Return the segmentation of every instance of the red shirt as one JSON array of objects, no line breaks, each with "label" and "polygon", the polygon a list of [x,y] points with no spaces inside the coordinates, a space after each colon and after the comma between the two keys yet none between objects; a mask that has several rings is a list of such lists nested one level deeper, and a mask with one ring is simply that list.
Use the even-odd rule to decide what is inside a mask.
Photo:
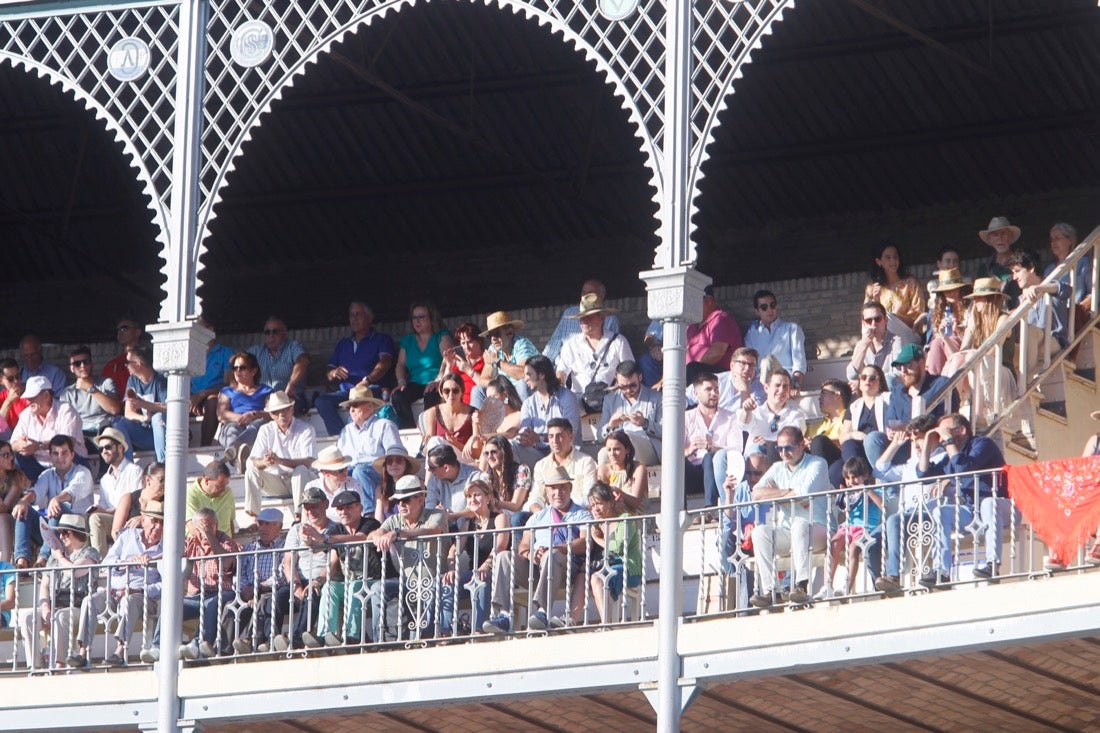
[{"label": "red shirt", "polygon": [[[192,562],[191,571],[186,579],[186,594],[191,595],[198,595],[201,590],[206,593],[213,593],[219,590],[232,590],[236,564],[236,556],[223,557],[213,556],[208,559]],[[188,558],[208,557],[210,553],[203,545],[196,532],[186,537],[183,555]],[[241,551],[240,545],[219,530],[216,535],[216,540],[224,552],[233,553]]]},{"label": "red shirt", "polygon": [[109,378],[114,382],[117,391],[123,400],[126,396],[126,385],[130,376],[128,368],[126,364],[126,352],[123,353],[108,361],[101,372],[101,376]]},{"label": "red shirt", "polygon": [[[457,366],[453,366],[452,371],[460,376],[464,385],[464,396],[463,400],[466,404],[470,404],[472,392],[476,385],[474,378],[459,370]],[[472,365],[476,375],[480,375],[484,367],[484,356]]]},{"label": "red shirt", "polygon": [[[9,409],[9,413],[2,417],[8,424],[10,428],[14,429],[20,415],[29,405],[29,400],[22,397],[17,397],[12,403]],[[5,388],[0,393],[0,405],[7,399],[9,390]]]}]

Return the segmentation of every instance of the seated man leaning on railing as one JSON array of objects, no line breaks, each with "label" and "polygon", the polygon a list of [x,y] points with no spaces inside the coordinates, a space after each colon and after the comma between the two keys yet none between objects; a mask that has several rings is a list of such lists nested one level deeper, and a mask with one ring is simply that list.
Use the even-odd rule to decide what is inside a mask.
[{"label": "seated man leaning on railing", "polygon": [[[379,520],[365,511],[360,492],[344,490],[332,499],[342,526],[328,541],[335,546],[330,552],[328,578],[323,590],[318,616],[317,633],[303,632],[303,640],[307,647],[336,646],[343,644],[358,644],[366,639],[363,633],[366,627],[364,623],[365,610],[361,598],[364,588],[371,594],[383,576],[383,556],[373,544],[366,542],[369,535],[380,527]],[[386,577],[394,577],[397,572],[386,557]]]},{"label": "seated man leaning on railing", "polygon": [[[939,502],[930,509],[936,528],[936,548],[932,573],[919,580],[927,588],[950,587],[954,555],[953,537],[973,523],[975,503],[984,528],[985,550],[985,563],[975,566],[973,572],[976,577],[987,578],[997,575],[1001,551],[1001,536],[1011,514],[1017,522],[1019,515],[1006,495],[1003,474],[994,470],[1004,467],[1005,461],[1001,449],[990,439],[984,436],[974,436],[969,421],[960,414],[950,414],[941,418],[936,429],[927,433],[917,472],[918,477],[965,474],[942,480],[933,491]],[[930,458],[940,444],[946,450],[947,460],[937,465]]]},{"label": "seated man leaning on railing", "polygon": [[[397,503],[398,513],[390,517],[367,537],[398,567],[396,575],[384,578],[383,593],[372,594],[374,641],[390,641],[430,637],[435,633],[437,619],[451,619],[454,599],[450,587],[440,587],[435,580],[445,571],[451,540],[449,536],[437,537],[447,531],[447,512],[426,506],[426,489],[417,476],[402,476],[397,482],[392,500]],[[450,628],[439,628],[440,635],[448,635]]]},{"label": "seated man leaning on railing", "polygon": [[258,537],[246,545],[239,564],[239,597],[241,605],[228,607],[222,614],[223,635],[227,639],[232,639],[232,648],[239,654],[248,654],[261,644],[256,638],[268,639],[280,630],[270,631],[270,622],[274,618],[268,613],[269,626],[261,628],[258,623],[253,625],[255,609],[265,605],[270,608],[273,593],[288,584],[282,566],[284,541],[282,534],[284,515],[280,509],[268,506],[259,512],[257,518]]},{"label": "seated man leaning on railing", "polygon": [[115,641],[115,651],[105,656],[104,662],[111,666],[124,666],[128,658],[128,644],[137,621],[143,619],[143,636],[147,631],[159,608],[161,577],[158,567],[163,551],[162,545],[163,507],[160,502],[149,501],[143,510],[141,526],[122,530],[103,562],[110,567],[107,589],[99,591],[85,598],[81,607],[77,649],[67,659],[67,666],[74,668],[82,668],[88,665],[96,626],[102,617],[105,621],[109,644],[112,635]]}]

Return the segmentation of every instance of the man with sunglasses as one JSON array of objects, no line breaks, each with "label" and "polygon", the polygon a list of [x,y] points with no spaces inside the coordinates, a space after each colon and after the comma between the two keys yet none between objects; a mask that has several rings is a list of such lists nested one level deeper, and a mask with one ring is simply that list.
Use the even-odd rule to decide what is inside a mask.
[{"label": "man with sunglasses", "polygon": [[296,507],[299,503],[303,488],[316,477],[312,467],[316,452],[316,430],[309,423],[294,416],[294,402],[284,391],[276,391],[268,396],[264,409],[272,419],[259,428],[245,472],[245,511],[253,519],[259,515],[262,495],[287,497],[292,496]]},{"label": "man with sunglasses", "polygon": [[825,460],[805,452],[803,433],[798,427],[788,426],[779,431],[776,448],[781,461],[770,467],[752,492],[752,500],[760,502],[772,502],[769,521],[754,526],[752,537],[757,567],[758,592],[750,598],[751,606],[767,609],[775,604],[776,557],[792,555],[792,578],[789,599],[792,604],[807,604],[812,600],[808,591],[812,554],[824,550],[828,537],[828,503],[825,498],[812,496],[832,489]]},{"label": "man with sunglasses", "polygon": [[428,451],[426,464],[428,477],[426,503],[429,508],[444,510],[452,526],[460,516],[472,516],[472,512],[468,511],[464,492],[467,482],[478,472],[475,466],[460,463],[454,450],[450,445],[438,445]]},{"label": "man with sunglasses", "polygon": [[[869,301],[863,304],[861,311],[861,338],[855,345],[851,359],[846,369],[846,376],[854,392],[858,391],[858,376],[862,367],[869,364],[878,365],[886,374],[890,372],[888,365],[895,360],[903,345],[903,341],[893,333],[887,330],[887,317],[885,308],[878,302]],[[892,379],[887,380],[892,383]]]},{"label": "man with sunglasses", "polygon": [[268,318],[263,327],[263,343],[251,347],[248,351],[255,356],[260,367],[259,383],[268,385],[275,391],[284,390],[288,396],[295,401],[297,414],[304,414],[307,410],[305,396],[302,391],[305,387],[310,360],[309,354],[300,341],[288,338],[288,329],[285,321],[273,316]]},{"label": "man with sunglasses", "polygon": [[127,349],[140,345],[145,334],[144,327],[132,318],[124,317],[117,321],[115,331],[116,340],[120,348],[120,353],[105,364],[100,376],[111,379],[118,389],[124,389],[130,375],[127,364]]},{"label": "man with sunglasses", "polygon": [[754,309],[758,318],[751,323],[746,332],[744,342],[746,346],[756,350],[760,358],[771,356],[775,357],[783,368],[791,374],[793,390],[797,392],[800,388],[807,367],[803,331],[797,324],[779,319],[777,297],[769,290],[759,290],[753,295]]},{"label": "man with sunglasses", "polygon": [[662,416],[662,402],[660,393],[644,385],[642,371],[637,362],[628,360],[620,363],[616,369],[614,390],[608,392],[604,399],[598,433],[601,439],[606,439],[609,434],[617,430],[624,430],[634,447],[637,460],[647,466],[659,465],[661,452]]},{"label": "man with sunglasses", "polygon": [[117,386],[110,377],[95,378],[90,347],[82,345],[70,350],[69,359],[70,369],[76,380],[60,394],[61,402],[69,405],[80,415],[86,442],[91,441],[122,412],[122,403],[119,397]]},{"label": "man with sunglasses", "polygon": [[[913,417],[928,413],[938,418],[944,414],[945,406],[942,402],[929,409],[930,404],[937,398],[949,381],[946,377],[929,374],[926,370],[924,352],[916,344],[906,344],[891,365],[900,370],[900,378],[892,385],[889,402],[885,409],[886,430],[870,432],[864,439],[864,447],[867,459],[872,466],[876,465],[897,431],[901,430]],[[895,454],[894,463],[904,463],[910,456],[909,446],[904,446]]]},{"label": "man with sunglasses", "polygon": [[99,500],[92,509],[89,518],[91,545],[98,550],[101,557],[105,556],[112,534],[115,509],[122,496],[141,489],[143,482],[143,472],[141,467],[126,459],[125,454],[128,446],[124,435],[115,428],[109,427],[94,441],[100,452],[101,462],[106,469],[100,479]]},{"label": "man with sunglasses", "polygon": [[127,457],[133,460],[133,450],[154,450],[158,462],[165,462],[166,438],[166,420],[168,390],[167,377],[153,369],[152,350],[144,345],[127,348],[127,364],[130,374],[126,384],[123,408],[124,416],[113,424],[126,436],[128,446]]}]

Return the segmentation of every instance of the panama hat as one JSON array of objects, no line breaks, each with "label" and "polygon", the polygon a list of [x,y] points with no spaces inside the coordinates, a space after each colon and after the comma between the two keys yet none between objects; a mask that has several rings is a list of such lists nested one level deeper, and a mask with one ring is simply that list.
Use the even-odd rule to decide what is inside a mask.
[{"label": "panama hat", "polygon": [[545,486],[568,483],[571,484],[573,479],[565,468],[559,465],[552,465],[545,470],[543,476],[543,482]]},{"label": "panama hat", "polygon": [[414,496],[427,493],[419,477],[410,475],[400,477],[395,486],[395,491],[391,498],[395,501],[402,499],[406,499]]},{"label": "panama hat", "polygon": [[110,440],[119,444],[125,451],[129,450],[129,445],[124,434],[118,429],[111,427],[106,427],[95,439],[95,444],[101,447],[104,440]]},{"label": "panama hat", "polygon": [[376,409],[381,408],[386,403],[374,396],[368,386],[356,386],[350,390],[348,399],[340,403],[340,407],[349,407],[353,405],[366,404],[370,404]]},{"label": "panama hat", "polygon": [[317,458],[312,464],[312,468],[317,470],[338,471],[350,467],[353,463],[351,459],[344,456],[338,446],[332,445],[321,450]]},{"label": "panama hat", "polygon": [[87,536],[89,531],[86,516],[71,513],[62,515],[58,521],[56,529],[73,531]]},{"label": "panama hat", "polygon": [[286,392],[282,390],[278,390],[271,393],[268,397],[265,404],[265,412],[274,413],[294,406],[294,401],[288,396]]},{"label": "panama hat", "polygon": [[1013,234],[1010,244],[1013,243],[1019,239],[1021,232],[1020,228],[1011,224],[1006,217],[993,217],[989,223],[987,229],[979,231],[978,235],[981,240],[989,245],[989,233],[1004,229],[1010,230]]}]

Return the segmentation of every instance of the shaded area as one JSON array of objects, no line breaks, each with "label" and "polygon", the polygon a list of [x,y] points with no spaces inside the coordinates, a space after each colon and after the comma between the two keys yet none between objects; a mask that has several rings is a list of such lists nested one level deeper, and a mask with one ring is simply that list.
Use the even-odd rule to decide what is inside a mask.
[{"label": "shaded area", "polygon": [[[1100,53],[1094,41],[1100,30],[1100,11],[1093,0],[1019,0],[991,3],[981,0],[838,0],[798,4],[774,29],[743,74],[711,148],[699,204],[700,268],[708,273],[729,274],[735,283],[865,269],[871,243],[893,237],[913,262],[931,262],[938,247],[948,242],[964,248],[964,257],[987,254],[975,234],[997,213],[1025,226],[1024,244],[1046,251],[1049,226],[1058,219],[1073,221],[1084,236],[1096,224],[1094,201],[1100,181]],[[790,255],[779,272],[771,259],[745,255],[775,248]]]},{"label": "shaded area", "polygon": [[216,212],[204,262],[202,297],[222,329],[252,329],[273,309],[290,310],[270,294],[275,282],[293,282],[301,297],[294,302],[294,320],[316,325],[344,322],[349,298],[367,299],[380,319],[403,319],[411,299],[430,293],[446,315],[573,300],[587,272],[601,272],[614,293],[640,291],[637,273],[652,263],[656,224],[648,171],[626,114],[604,77],[572,47],[531,20],[479,4],[433,3],[411,7],[373,23],[325,56],[277,103],[245,148]]},{"label": "shaded area", "polygon": [[24,332],[35,330],[45,341],[113,341],[114,320],[125,312],[146,320],[155,319],[161,298],[160,249],[147,200],[121,147],[95,116],[61,89],[28,72],[3,63],[0,67],[0,214],[0,236],[4,263],[0,270],[0,347],[14,346]]}]

